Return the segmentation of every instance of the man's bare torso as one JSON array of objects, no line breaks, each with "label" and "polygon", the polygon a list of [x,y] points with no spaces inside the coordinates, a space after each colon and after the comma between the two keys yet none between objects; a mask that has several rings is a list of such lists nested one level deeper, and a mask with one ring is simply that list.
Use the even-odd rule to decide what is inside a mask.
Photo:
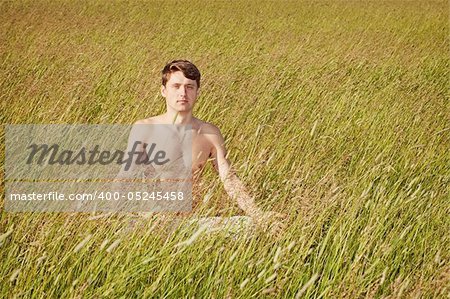
[{"label": "man's bare torso", "polygon": [[[201,172],[209,158],[211,158],[215,150],[215,144],[217,141],[218,128],[213,125],[204,121],[194,118],[191,124],[192,128],[192,173],[196,179],[201,173]],[[138,121],[136,124],[152,125],[153,124],[170,124],[165,122],[164,122],[161,116],[155,116],[150,118]]]}]

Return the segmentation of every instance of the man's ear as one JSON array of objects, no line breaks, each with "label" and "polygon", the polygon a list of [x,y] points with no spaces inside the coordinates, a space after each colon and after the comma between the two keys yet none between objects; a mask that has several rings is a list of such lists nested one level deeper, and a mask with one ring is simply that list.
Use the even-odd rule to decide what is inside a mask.
[{"label": "man's ear", "polygon": [[164,85],[161,85],[161,95],[164,97],[166,97],[166,89]]}]

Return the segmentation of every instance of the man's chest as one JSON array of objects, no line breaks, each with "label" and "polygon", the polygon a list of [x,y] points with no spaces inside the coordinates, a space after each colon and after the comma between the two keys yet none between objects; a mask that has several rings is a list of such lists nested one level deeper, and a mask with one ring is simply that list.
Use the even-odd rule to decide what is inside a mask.
[{"label": "man's chest", "polygon": [[212,148],[212,144],[204,135],[198,134],[194,134],[192,137],[192,169],[195,170],[202,168],[204,166],[211,154]]},{"label": "man's chest", "polygon": [[[161,134],[149,134],[143,142],[149,145],[154,143],[158,150],[163,150],[166,155],[165,157],[172,161],[180,161],[179,157],[186,155],[190,150],[191,154],[192,170],[195,171],[202,168],[205,164],[210,156],[213,148],[212,143],[208,138],[206,134],[199,133],[199,130],[192,130],[188,133],[182,134],[182,133],[166,129],[164,132],[158,132]],[[185,165],[190,160],[183,158]],[[154,165],[155,169],[160,167]]]}]

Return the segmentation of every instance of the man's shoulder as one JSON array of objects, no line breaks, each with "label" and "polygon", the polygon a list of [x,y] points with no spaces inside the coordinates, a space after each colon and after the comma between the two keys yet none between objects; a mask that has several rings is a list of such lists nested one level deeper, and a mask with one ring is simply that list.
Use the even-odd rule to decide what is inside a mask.
[{"label": "man's shoulder", "polygon": [[222,148],[225,142],[220,130],[217,126],[209,122],[203,121],[201,121],[201,126],[198,132],[202,135],[210,142],[213,149],[213,150],[218,147]]},{"label": "man's shoulder", "polygon": [[198,129],[201,134],[206,134],[221,135],[220,129],[215,125],[212,123],[197,119],[198,123]]},{"label": "man's shoulder", "polygon": [[[221,132],[219,128],[215,125],[213,123],[209,122],[196,118],[193,124],[193,129],[198,130],[196,131],[200,134],[209,135],[217,135],[221,136]],[[152,117],[151,117],[144,119],[139,120],[134,123],[134,125],[145,125],[162,124],[163,122],[160,116],[160,115]]]},{"label": "man's shoulder", "polygon": [[155,117],[150,117],[150,118],[138,120],[132,125],[131,134],[136,137],[134,138],[146,138],[150,135],[154,133],[155,131],[154,125],[159,123],[157,118]]},{"label": "man's shoulder", "polygon": [[133,124],[136,125],[143,125],[154,124],[158,124],[159,118],[159,116],[153,116],[155,117],[151,117],[144,119],[138,120]]}]

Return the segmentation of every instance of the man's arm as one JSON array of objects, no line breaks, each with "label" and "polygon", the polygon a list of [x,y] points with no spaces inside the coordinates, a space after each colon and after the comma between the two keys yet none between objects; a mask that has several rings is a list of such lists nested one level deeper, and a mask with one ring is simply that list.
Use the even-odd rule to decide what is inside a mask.
[{"label": "man's arm", "polygon": [[[137,179],[148,177],[152,178],[154,173],[154,169],[151,165],[147,165],[144,167],[138,167],[136,162],[139,157],[139,153],[141,153],[141,158],[147,157],[146,150],[145,152],[144,144],[147,139],[148,130],[150,126],[146,125],[143,121],[137,121],[132,127],[128,138],[127,147],[124,153],[123,160],[130,159],[132,160],[127,163],[123,163],[114,180],[114,188],[123,192],[133,191],[134,190],[129,190]],[[146,218],[150,217],[152,213],[146,212],[137,213],[142,217]],[[129,156],[129,153],[137,153]]]},{"label": "man's arm", "polygon": [[[269,229],[270,223],[275,218],[285,217],[284,215],[273,212],[264,212],[259,208],[256,205],[253,199],[246,190],[245,186],[236,174],[229,161],[226,157],[226,149],[224,143],[224,139],[219,129],[213,126],[213,134],[211,134],[211,140],[213,145],[212,152],[212,160],[214,167],[219,174],[220,178],[224,185],[224,189],[231,198],[236,199],[238,205],[247,215],[251,217],[256,224]],[[282,223],[274,221],[271,227],[272,232],[279,232],[282,228]]]},{"label": "man's arm", "polygon": [[213,126],[212,127],[211,141],[213,146],[211,151],[212,153],[212,162],[216,171],[217,171],[226,191],[230,198],[236,199],[238,206],[248,215],[252,217],[258,217],[263,212],[255,205],[253,198],[249,196],[249,194],[241,180],[239,179],[226,156],[226,149],[224,143],[224,139],[217,127]]},{"label": "man's arm", "polygon": [[[136,179],[139,171],[144,169],[141,167],[137,167],[137,162],[138,158],[148,158],[144,146],[145,141],[147,138],[146,134],[150,133],[146,131],[151,128],[142,121],[137,121],[132,127],[128,139],[127,148],[124,154],[124,160],[129,158],[132,160],[131,162],[122,164],[121,168],[119,172],[116,177],[116,179]],[[145,170],[146,172],[150,171],[153,172],[154,170],[151,165],[146,165]],[[127,154],[131,152],[136,152],[130,158]],[[141,153],[141,156],[140,156],[136,153]]]}]

